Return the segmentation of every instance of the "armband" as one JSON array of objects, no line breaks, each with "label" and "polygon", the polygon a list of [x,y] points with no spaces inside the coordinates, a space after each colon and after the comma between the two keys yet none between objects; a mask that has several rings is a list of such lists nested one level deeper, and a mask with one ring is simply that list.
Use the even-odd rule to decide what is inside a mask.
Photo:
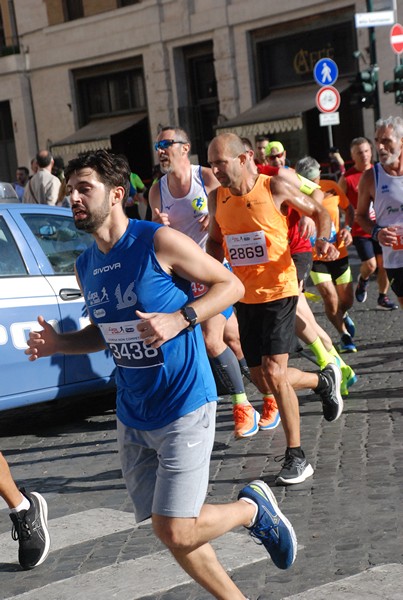
[{"label": "armband", "polygon": [[375,225],[371,233],[371,239],[375,241],[378,241],[378,238],[380,230],[383,229],[381,226],[377,225]]},{"label": "armband", "polygon": [[325,237],[321,237],[317,238],[317,240],[326,242],[330,244],[332,243],[330,239]]},{"label": "armband", "polygon": [[319,185],[304,177],[297,173],[297,177],[300,179],[301,183],[299,190],[309,196],[316,190],[314,189],[319,189],[320,187]]}]

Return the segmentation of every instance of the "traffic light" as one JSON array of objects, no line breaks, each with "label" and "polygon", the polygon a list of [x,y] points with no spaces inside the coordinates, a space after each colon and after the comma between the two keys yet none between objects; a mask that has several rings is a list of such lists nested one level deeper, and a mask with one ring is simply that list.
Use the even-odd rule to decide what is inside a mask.
[{"label": "traffic light", "polygon": [[364,108],[373,108],[376,106],[377,98],[377,92],[378,70],[374,68],[370,68],[360,72],[357,74],[352,86],[352,94],[350,104],[360,106]]},{"label": "traffic light", "polygon": [[403,104],[403,64],[399,64],[394,68],[395,90],[395,103],[398,104]]},{"label": "traffic light", "polygon": [[394,81],[388,80],[383,82],[383,89],[384,93],[395,93],[395,104],[403,104],[403,64],[398,64],[394,69]]}]

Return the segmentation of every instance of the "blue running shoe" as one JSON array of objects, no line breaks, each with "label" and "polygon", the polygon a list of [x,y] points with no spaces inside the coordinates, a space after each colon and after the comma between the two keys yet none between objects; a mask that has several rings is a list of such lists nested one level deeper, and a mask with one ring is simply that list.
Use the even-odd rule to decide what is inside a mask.
[{"label": "blue running shoe", "polygon": [[359,275],[358,277],[356,290],[355,291],[355,297],[357,301],[357,302],[362,303],[366,301],[367,297],[367,292],[369,284],[369,279],[365,280]]},{"label": "blue running shoe", "polygon": [[353,338],[355,334],[355,324],[347,312],[346,312],[344,316],[343,321],[349,335]]},{"label": "blue running shoe", "polygon": [[339,352],[342,353],[353,353],[357,352],[357,349],[353,342],[352,337],[348,334],[344,334],[341,336],[341,340],[339,346]]},{"label": "blue running shoe", "polygon": [[378,297],[378,299],[376,309],[379,310],[383,310],[387,311],[394,310],[398,309],[398,307],[394,302],[390,300],[388,296],[384,295]]},{"label": "blue running shoe", "polygon": [[292,565],[295,560],[297,552],[297,539],[293,528],[291,524],[278,508],[277,501],[273,493],[267,485],[262,480],[254,480],[242,489],[238,495],[238,499],[247,498],[253,501],[256,505],[258,510],[255,522],[251,527],[247,527],[252,537],[258,540],[267,550],[274,564],[281,569],[287,569]]}]

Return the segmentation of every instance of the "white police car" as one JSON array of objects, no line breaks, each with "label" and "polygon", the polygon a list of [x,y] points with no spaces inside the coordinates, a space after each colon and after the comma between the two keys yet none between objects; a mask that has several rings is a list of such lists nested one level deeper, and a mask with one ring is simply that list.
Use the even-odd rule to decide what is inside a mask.
[{"label": "white police car", "polygon": [[15,190],[11,184],[6,182],[0,182],[0,203],[19,202],[19,199],[17,194]]},{"label": "white police car", "polygon": [[108,352],[69,356],[59,355],[30,362],[24,352],[29,331],[39,329],[37,316],[41,315],[61,332],[69,332],[85,326],[89,323],[83,299],[74,274],[74,265],[76,257],[93,242],[92,235],[76,230],[70,209],[44,205],[18,204],[0,204],[0,411],[25,405],[95,392],[106,392],[114,389],[114,364]]}]

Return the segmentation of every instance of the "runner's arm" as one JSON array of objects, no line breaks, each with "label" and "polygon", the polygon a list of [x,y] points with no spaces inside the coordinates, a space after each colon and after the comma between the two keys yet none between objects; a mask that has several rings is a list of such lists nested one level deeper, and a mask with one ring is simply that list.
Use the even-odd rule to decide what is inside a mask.
[{"label": "runner's arm", "polygon": [[215,217],[216,211],[216,196],[217,194],[216,189],[209,193],[208,201],[210,221],[209,226],[209,233],[206,245],[206,252],[222,263],[224,258],[223,235]]},{"label": "runner's arm", "polygon": [[375,196],[375,180],[374,169],[368,169],[363,174],[359,182],[358,195],[358,200],[356,214],[356,220],[363,230],[370,234],[374,240],[385,246],[393,246],[397,241],[397,236],[395,227],[382,227],[370,219],[370,206]]},{"label": "runner's arm", "polygon": [[367,169],[362,175],[359,182],[357,207],[355,215],[356,221],[365,232],[371,234],[374,227],[374,223],[370,218],[370,207],[374,197],[375,190],[373,169]]},{"label": "runner's arm", "polygon": [[[107,348],[103,337],[99,329],[95,324],[91,323],[83,329],[67,333],[57,333],[53,327],[45,320],[43,316],[38,316],[38,322],[43,330],[30,332],[27,342],[28,347],[24,352],[28,356],[30,361],[34,361],[41,357],[50,356],[57,353],[66,354],[86,354],[96,352]],[[81,290],[81,285],[76,271],[77,281]]]},{"label": "runner's arm", "polygon": [[[177,275],[189,281],[196,281],[206,285],[209,289],[203,296],[186,304],[195,310],[198,324],[219,313],[240,299],[244,294],[244,288],[240,280],[221,264],[201,249],[192,239],[178,231],[167,227],[158,229],[154,237],[154,244],[157,258],[161,266],[168,274]],[[172,313],[144,313],[140,311],[136,311],[137,316],[144,320],[139,327],[140,335],[147,345],[156,348],[160,347],[164,342],[174,337],[183,330],[188,328],[189,324],[179,309]]]},{"label": "runner's arm", "polygon": [[273,196],[273,200],[281,213],[283,204],[290,206],[296,209],[299,213],[312,218],[315,222],[317,234],[315,245],[318,256],[323,260],[334,260],[338,257],[339,253],[335,247],[326,240],[329,238],[331,227],[331,220],[328,211],[318,202],[303,192],[291,182],[279,175],[271,178],[269,185]]},{"label": "runner's arm", "polygon": [[169,218],[167,213],[161,212],[161,202],[159,182],[157,180],[151,187],[149,191],[148,200],[152,213],[152,221],[165,225],[170,226]]}]

